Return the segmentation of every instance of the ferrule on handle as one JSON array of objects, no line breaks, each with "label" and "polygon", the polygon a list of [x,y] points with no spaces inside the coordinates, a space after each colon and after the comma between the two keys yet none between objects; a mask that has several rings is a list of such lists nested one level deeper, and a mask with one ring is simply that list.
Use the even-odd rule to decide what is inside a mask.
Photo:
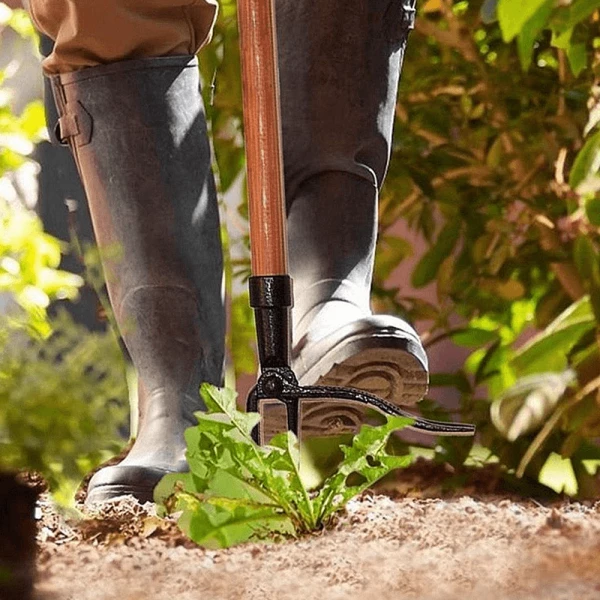
[{"label": "ferrule on handle", "polygon": [[288,275],[277,275],[273,276],[254,276],[249,279],[250,306],[254,309],[256,324],[257,342],[261,369],[277,367],[291,367],[291,309],[293,305],[292,280]]}]

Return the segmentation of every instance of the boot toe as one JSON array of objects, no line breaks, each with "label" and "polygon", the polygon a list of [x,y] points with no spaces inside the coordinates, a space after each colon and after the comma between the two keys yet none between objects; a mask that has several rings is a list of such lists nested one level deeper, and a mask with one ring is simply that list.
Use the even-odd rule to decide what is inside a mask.
[{"label": "boot toe", "polygon": [[94,475],[89,483],[85,504],[89,505],[108,501],[121,496],[130,495],[136,498],[140,503],[153,502],[153,490],[162,477],[172,471],[163,468],[134,465],[116,465],[103,468]]}]

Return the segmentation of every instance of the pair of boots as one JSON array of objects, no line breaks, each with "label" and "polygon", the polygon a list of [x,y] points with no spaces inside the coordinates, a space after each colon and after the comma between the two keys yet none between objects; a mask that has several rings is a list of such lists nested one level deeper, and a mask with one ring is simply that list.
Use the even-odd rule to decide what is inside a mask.
[{"label": "pair of boots", "polygon": [[[217,203],[196,59],[185,55],[118,62],[51,77],[59,115],[58,134],[72,149],[88,198],[97,241],[102,250],[111,305],[139,377],[139,432],[130,453],[119,465],[101,469],[90,482],[87,502],[102,501],[128,492],[142,501],[151,500],[154,486],[166,472],[186,471],[184,429],[196,423],[192,413],[203,408],[198,392],[201,381],[222,384],[225,322],[222,295],[222,264]],[[295,289],[293,367],[302,384],[323,383],[359,387],[402,405],[415,404],[427,388],[427,359],[415,331],[398,317],[371,315],[369,301],[377,227],[377,198],[389,161],[397,88],[406,39],[415,13],[410,0],[362,0],[349,6],[337,1],[280,0],[277,5],[285,177],[288,215],[290,267]],[[356,429],[362,416],[354,410],[323,402],[308,409],[302,425],[313,432],[338,433]]]}]

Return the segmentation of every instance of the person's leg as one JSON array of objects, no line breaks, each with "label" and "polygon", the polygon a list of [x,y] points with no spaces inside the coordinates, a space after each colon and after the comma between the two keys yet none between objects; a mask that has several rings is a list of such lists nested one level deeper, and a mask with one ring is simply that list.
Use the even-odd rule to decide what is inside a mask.
[{"label": "person's leg", "polygon": [[[129,492],[142,501],[151,500],[154,486],[166,472],[187,470],[183,430],[195,423],[194,412],[203,408],[198,392],[201,381],[221,384],[224,352],[224,312],[222,298],[222,263],[217,204],[196,58],[191,57],[211,28],[214,9],[207,3],[162,1],[79,3],[64,0],[30,1],[34,20],[57,41],[53,52],[43,65],[50,76],[59,116],[57,136],[71,146],[87,196],[97,241],[101,250],[110,299],[122,335],[138,374],[140,386],[138,435],[128,456],[119,465],[101,469],[90,481],[87,501],[103,500]],[[190,10],[210,11],[203,28],[194,28]],[[104,28],[94,29],[94,16],[100,23],[119,23],[120,30],[104,36]],[[119,44],[118,51],[107,47],[112,42]],[[132,41],[124,46],[121,37]]]},{"label": "person's leg", "polygon": [[[277,15],[285,179],[288,213],[290,265],[295,289],[293,366],[301,382],[346,385],[370,391],[398,404],[411,405],[423,398],[427,388],[427,358],[415,331],[399,318],[370,314],[370,294],[377,230],[378,191],[382,185],[390,157],[397,90],[406,41],[414,20],[414,0],[294,0],[277,0]],[[362,418],[358,410],[315,404],[303,422],[311,432],[330,433],[357,428]]]},{"label": "person's leg", "polygon": [[100,0],[96,2],[89,2],[62,0],[28,0],[26,4],[32,19],[37,28],[55,41],[53,52],[42,62],[45,74],[56,74],[129,59],[178,55],[191,55],[210,40],[217,9],[217,0]]}]

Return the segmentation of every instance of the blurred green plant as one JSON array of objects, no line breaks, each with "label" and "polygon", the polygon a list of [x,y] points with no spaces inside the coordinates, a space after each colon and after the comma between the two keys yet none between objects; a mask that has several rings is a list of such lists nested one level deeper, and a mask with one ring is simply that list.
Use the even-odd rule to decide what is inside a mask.
[{"label": "blurred green plant", "polygon": [[[116,452],[123,443],[119,432],[126,424],[127,389],[123,357],[113,332],[93,333],[75,323],[65,311],[51,317],[48,310],[51,303],[58,300],[76,300],[83,280],[80,276],[60,269],[61,256],[67,245],[44,232],[41,222],[34,212],[25,208],[17,201],[3,196],[4,187],[0,186],[0,471],[26,470],[38,472],[44,476],[55,498],[63,504],[71,503],[77,486],[84,475]],[[0,71],[0,180],[29,162],[35,143],[44,137],[45,123],[42,104],[36,101],[28,105],[19,116],[13,114],[5,84],[5,74]],[[0,28],[11,27],[25,39],[34,42],[34,33],[25,11],[12,11],[0,3]]]},{"label": "blurred green plant", "polygon": [[23,470],[36,471],[43,475],[57,501],[64,504],[72,502],[77,485],[89,471],[118,452],[123,444],[118,432],[127,422],[126,400],[127,388],[121,351],[110,333],[92,333],[76,323],[64,311],[50,322],[53,332],[47,339],[27,335],[23,329],[3,329],[0,343],[0,470]]},{"label": "blurred green plant", "polygon": [[65,311],[51,318],[45,310],[51,301],[64,298],[76,299],[81,277],[57,269],[61,253],[59,241],[44,233],[36,214],[23,208],[10,207],[0,199],[0,289],[4,307],[0,314],[0,470],[37,470],[44,476],[56,498],[63,503],[71,501],[76,487],[83,475],[119,450],[119,431],[126,423],[127,387],[122,353],[112,332],[92,333],[74,322]]},{"label": "blurred green plant", "polygon": [[[0,69],[0,177],[7,172],[16,170],[29,160],[29,155],[34,151],[35,143],[46,137],[46,129],[43,105],[41,101],[35,101],[28,104],[20,115],[14,115],[11,106],[11,95],[4,87],[8,75],[7,70]],[[20,35],[24,42],[34,45],[36,41],[36,34],[25,10],[11,10],[7,5],[0,2],[0,32],[6,28],[10,28]]]},{"label": "blurred green plant", "polygon": [[[61,242],[43,231],[42,223],[32,211],[10,206],[0,197],[0,294],[4,295],[6,310],[3,318],[14,328],[21,326],[31,329],[31,333],[46,337],[51,333],[51,326],[48,319],[47,309],[51,301],[76,298],[83,281],[81,277],[58,268],[61,260]],[[22,310],[11,310],[10,301],[15,303]]]}]

